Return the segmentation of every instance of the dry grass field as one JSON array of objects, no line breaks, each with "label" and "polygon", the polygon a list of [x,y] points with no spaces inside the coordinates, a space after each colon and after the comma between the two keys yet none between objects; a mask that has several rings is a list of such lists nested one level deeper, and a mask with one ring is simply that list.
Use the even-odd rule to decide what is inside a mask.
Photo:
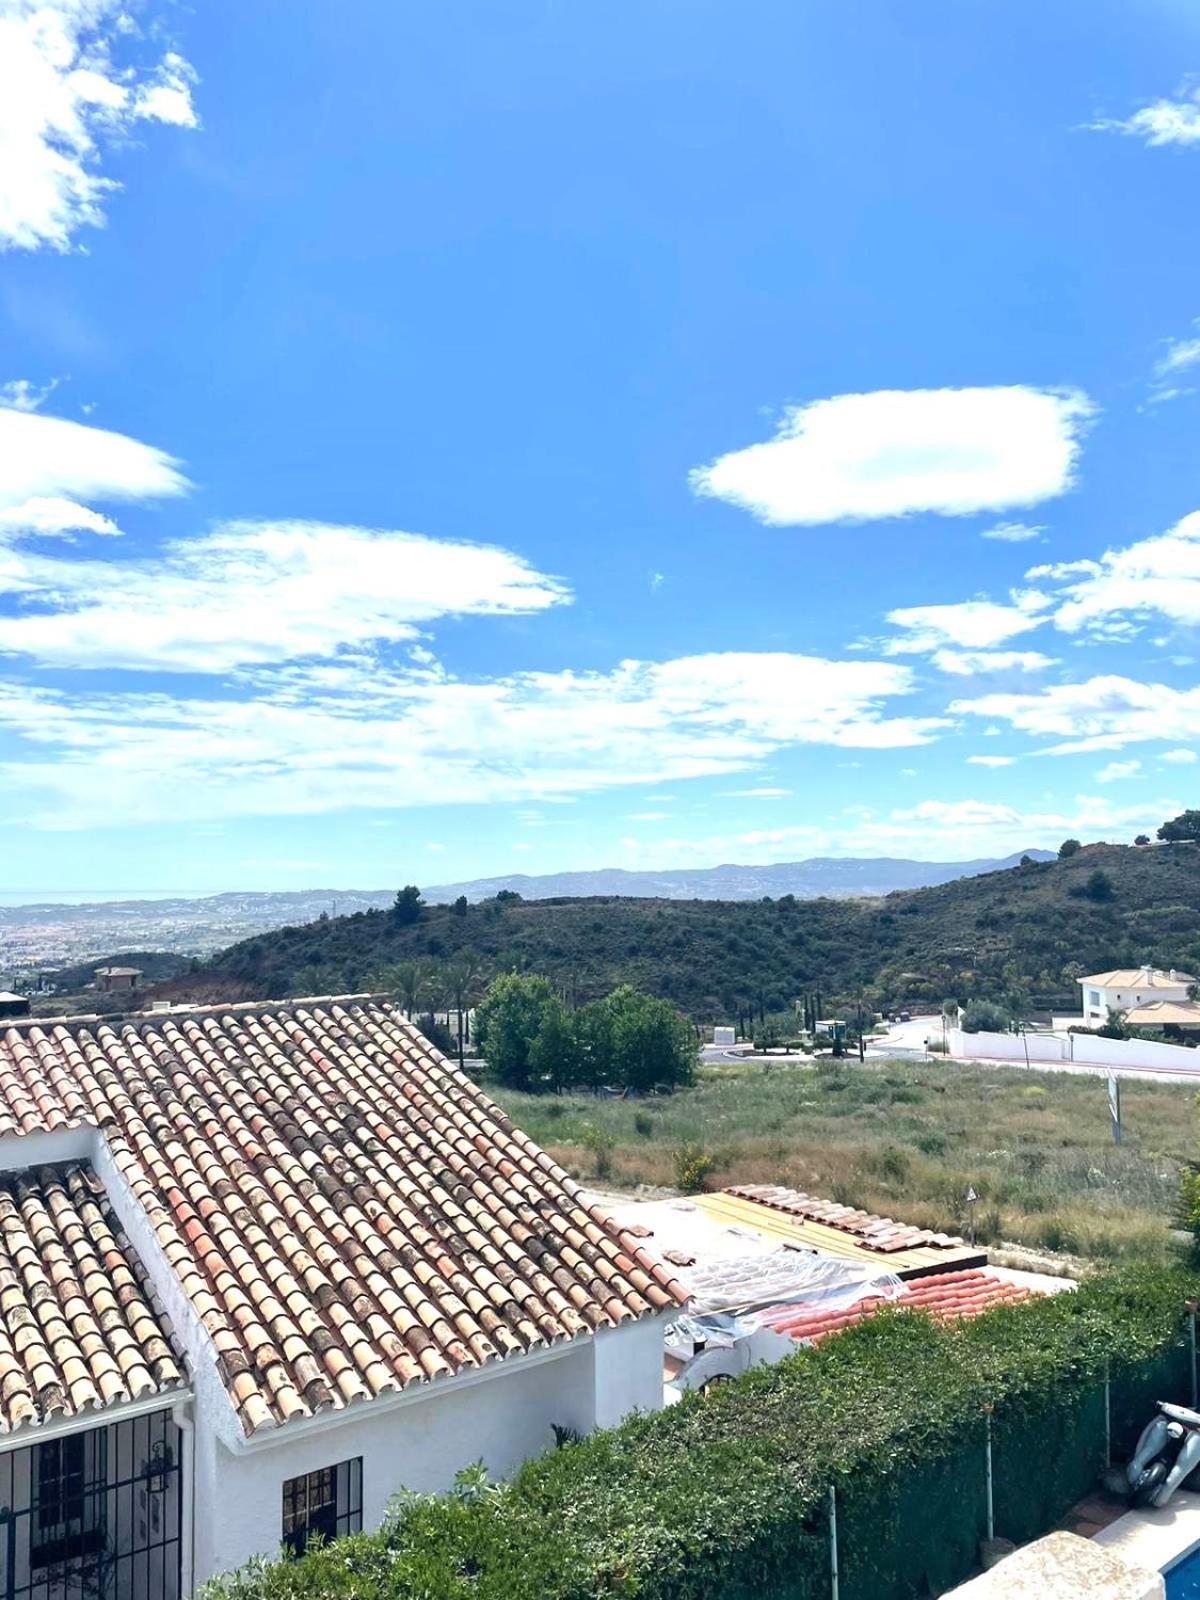
[{"label": "dry grass field", "polygon": [[703,1070],[697,1087],[665,1098],[629,1101],[493,1092],[514,1120],[577,1177],[611,1186],[718,1187],[741,1182],[781,1182],[920,1224],[961,1232],[966,1226],[965,1194],[975,1187],[977,1236],[1097,1258],[1161,1257],[1168,1249],[1180,1163],[1196,1154],[1198,1127],[1194,1093],[1188,1086],[1122,1082],[1124,1144],[1114,1148],[1103,1079],[944,1063],[853,1064],[743,1066]]}]

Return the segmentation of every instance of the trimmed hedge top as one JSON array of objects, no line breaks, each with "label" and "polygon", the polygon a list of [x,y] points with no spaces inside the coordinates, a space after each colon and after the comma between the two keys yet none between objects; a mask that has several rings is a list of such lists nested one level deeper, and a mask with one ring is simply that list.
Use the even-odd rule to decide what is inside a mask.
[{"label": "trimmed hedge top", "polygon": [[[885,1312],[776,1366],[756,1369],[708,1396],[690,1395],[667,1411],[633,1419],[529,1462],[508,1484],[489,1485],[480,1472],[462,1474],[458,1487],[446,1496],[399,1498],[383,1530],[331,1542],[299,1559],[255,1563],[206,1590],[208,1600],[595,1600],[595,1597],[637,1596],[639,1600],[821,1600],[828,1594],[827,1491],[834,1484],[850,1509],[845,1536],[864,1546],[887,1540],[887,1505],[901,1484],[927,1478],[930,1491],[951,1458],[974,1460],[982,1448],[985,1406],[1034,1484],[1038,1474],[1057,1472],[1055,1452],[1112,1377],[1114,1416],[1144,1421],[1142,1407],[1158,1396],[1148,1385],[1185,1349],[1186,1304],[1200,1295],[1200,1277],[1183,1271],[1119,1273],[1084,1283],[1075,1293],[1003,1307],[962,1324],[938,1327],[925,1314]],[[973,1544],[977,1500],[952,1473],[945,1493],[961,1508],[968,1500],[966,1544]],[[881,1577],[875,1593],[916,1593],[915,1579]],[[913,1519],[893,1518],[894,1533],[911,1544],[923,1538]],[[852,1513],[854,1505],[884,1507],[877,1517]]]}]

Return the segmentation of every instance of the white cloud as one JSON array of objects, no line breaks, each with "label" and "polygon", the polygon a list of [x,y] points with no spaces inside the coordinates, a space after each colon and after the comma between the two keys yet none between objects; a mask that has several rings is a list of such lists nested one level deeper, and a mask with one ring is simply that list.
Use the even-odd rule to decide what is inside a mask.
[{"label": "white cloud", "polygon": [[1124,119],[1100,119],[1089,126],[1095,131],[1110,131],[1140,138],[1149,146],[1177,145],[1200,145],[1200,89],[1186,84],[1179,90],[1176,98],[1161,98]]},{"label": "white cloud", "polygon": [[1165,533],[1145,538],[1123,549],[1107,551],[1098,561],[1081,561],[1033,568],[1028,578],[1058,581],[1062,586],[1055,603],[1054,622],[1063,632],[1074,633],[1082,630],[1101,635],[1130,635],[1145,617],[1156,614],[1189,626],[1200,623],[1200,512],[1193,512]]},{"label": "white cloud", "polygon": [[48,826],[90,826],[155,818],[188,821],[239,814],[312,813],[348,807],[546,801],[604,788],[751,771],[771,752],[797,745],[887,748],[925,744],[943,724],[939,718],[887,717],[884,704],[912,687],[907,670],[886,662],[833,662],[793,655],[732,653],[620,664],[608,672],[530,672],[471,683],[417,669],[393,671],[367,658],[263,671],[255,693],[172,698],[168,694],[91,691],[71,698],[61,691],[0,686],[0,724],[17,743],[17,756],[4,764],[0,803]]},{"label": "white cloud", "polygon": [[1001,768],[1014,764],[1015,758],[1011,756],[975,754],[966,758],[968,764],[989,768]]},{"label": "white cloud", "polygon": [[1160,759],[1167,763],[1180,765],[1196,763],[1198,757],[1196,751],[1188,748],[1175,748],[1162,753]]},{"label": "white cloud", "polygon": [[[0,407],[0,511],[15,514],[21,507],[52,500],[62,505],[69,501],[84,519],[71,526],[89,527],[80,501],[142,501],[180,494],[188,487],[176,461],[164,452],[128,436],[28,410]],[[35,518],[28,523],[32,531],[40,531]],[[8,526],[16,525],[17,518],[10,515]]]},{"label": "white cloud", "polygon": [[841,395],[788,409],[774,439],[726,454],[689,475],[693,491],[747,508],[763,522],[778,525],[870,520],[927,512],[956,515],[1035,504],[1071,488],[1082,431],[1094,408],[1084,394],[1015,387],[896,391]]},{"label": "white cloud", "polygon": [[1079,683],[1048,686],[1036,692],[989,694],[978,698],[955,700],[948,709],[952,715],[969,715],[1001,720],[1027,735],[1063,741],[1049,746],[1046,753],[1063,754],[1120,748],[1129,743],[1192,738],[1200,717],[1200,687],[1180,690],[1161,684],[1140,682],[1116,675],[1104,675]]},{"label": "white cloud", "polygon": [[767,786],[759,786],[750,788],[730,791],[723,791],[723,797],[738,798],[777,799],[791,796],[793,791],[787,788]]},{"label": "white cloud", "polygon": [[5,407],[24,412],[32,412],[39,409],[57,385],[57,379],[50,380],[47,384],[40,386],[26,379],[16,379],[0,384],[0,407]]},{"label": "white cloud", "polygon": [[904,631],[900,637],[886,642],[886,654],[922,653],[954,645],[972,651],[987,651],[1010,638],[1041,626],[1045,619],[1043,614],[1050,603],[1046,596],[1034,589],[1013,594],[1011,604],[1002,604],[983,599],[899,608],[888,613],[886,620]]},{"label": "white cloud", "polygon": [[197,122],[191,99],[192,70],[180,55],[170,51],[155,64],[146,64],[144,43],[121,0],[5,0],[0,9],[0,248],[67,250],[80,228],[103,225],[105,201],[119,185],[99,171],[105,148],[127,137],[139,122],[149,121],[193,128]]},{"label": "white cloud", "polygon": [[646,811],[626,814],[625,820],[639,822],[654,822],[666,820],[670,817],[671,813],[662,811]]},{"label": "white cloud", "polygon": [[754,863],[780,859],[782,852],[842,856],[883,855],[925,860],[963,859],[997,857],[1030,848],[1056,848],[1065,837],[1131,839],[1137,832],[1153,832],[1161,818],[1183,808],[1177,798],[1160,798],[1138,806],[1116,806],[1103,797],[1079,795],[1053,807],[1031,809],[974,798],[956,799],[932,798],[878,816],[863,808],[853,808],[846,823],[801,825],[698,838],[661,839],[640,846],[642,859],[661,867],[713,859]]},{"label": "white cloud", "polygon": [[[374,641],[412,639],[421,627],[445,616],[513,614],[537,611],[568,599],[566,588],[506,550],[409,533],[297,522],[273,523],[228,523],[202,536],[173,542],[149,560],[73,560],[0,548],[0,591],[37,603],[38,610],[0,618],[0,652],[25,654],[48,665],[224,673],[238,667],[332,655]],[[374,688],[369,671],[360,689],[369,694]]]},{"label": "white cloud", "polygon": [[1040,671],[1055,664],[1055,659],[1035,651],[957,651],[939,648],[931,657],[932,664],[947,674],[965,676],[997,671],[1030,672]]},{"label": "white cloud", "polygon": [[981,537],[989,540],[1013,543],[1024,542],[1036,539],[1046,531],[1043,525],[1032,525],[1017,521],[1006,521],[982,531]]},{"label": "white cloud", "polygon": [[[1200,336],[1190,336],[1168,342],[1165,352],[1155,365],[1155,374],[1160,378],[1167,378],[1200,363]],[[1200,327],[1200,321],[1195,326]]]},{"label": "white cloud", "polygon": [[[1011,593],[1008,603],[977,598],[955,603],[901,608],[888,614],[888,620],[902,632],[881,645],[886,655],[947,651],[934,661],[946,671],[967,670],[953,650],[987,651],[1015,635],[1049,624],[1065,634],[1120,642],[1135,638],[1148,620],[1158,617],[1188,627],[1200,625],[1200,512],[1192,512],[1167,531],[1106,552],[1101,557],[1037,565],[1027,570],[1026,579],[1033,587]],[[1051,662],[1031,651],[1022,670],[1034,670]],[[1019,668],[1016,651],[1006,665]],[[1155,641],[1162,648],[1167,638]]]},{"label": "white cloud", "polygon": [[1142,764],[1137,758],[1125,761],[1112,761],[1096,773],[1096,781],[1102,783],[1121,781],[1139,774],[1142,768]]},{"label": "white cloud", "polygon": [[88,532],[103,536],[116,536],[121,531],[110,518],[62,496],[35,496],[16,506],[0,509],[0,538],[24,535],[60,536],[80,532]]}]

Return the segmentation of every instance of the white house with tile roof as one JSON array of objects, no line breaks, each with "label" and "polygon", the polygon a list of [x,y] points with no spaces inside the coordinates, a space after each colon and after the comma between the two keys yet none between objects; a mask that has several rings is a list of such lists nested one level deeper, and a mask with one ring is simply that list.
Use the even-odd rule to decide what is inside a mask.
[{"label": "white house with tile roof", "polygon": [[1137,969],[1116,969],[1079,979],[1084,1023],[1089,1027],[1100,1026],[1108,1021],[1110,1011],[1123,1012],[1157,1001],[1187,1001],[1189,987],[1198,981],[1190,974],[1172,969],[1164,971],[1145,966]]},{"label": "white house with tile roof", "polygon": [[397,1489],[438,1490],[476,1459],[498,1476],[552,1444],[556,1424],[584,1431],[661,1404],[662,1329],[685,1293],[663,1265],[584,1198],[569,1178],[389,1005],[364,997],[217,1008],[125,1018],[11,1022],[0,1035],[0,1508],[0,1600],[54,1600],[93,1592],[110,1600],[176,1600],[209,1576],[318,1531],[328,1536],[376,1525]]}]

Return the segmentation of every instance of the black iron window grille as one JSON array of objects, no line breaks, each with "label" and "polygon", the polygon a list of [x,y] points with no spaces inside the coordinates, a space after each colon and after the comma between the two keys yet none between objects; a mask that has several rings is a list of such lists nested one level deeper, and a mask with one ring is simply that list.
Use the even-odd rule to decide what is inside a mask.
[{"label": "black iron window grille", "polygon": [[60,1436],[0,1454],[0,1600],[181,1600],[182,1526],[183,1495],[179,1433],[166,1410],[103,1427]]},{"label": "black iron window grille", "polygon": [[291,1551],[301,1554],[314,1534],[326,1540],[362,1530],[362,1458],[353,1458],[336,1465],[284,1481],[282,1503],[282,1542]]}]

